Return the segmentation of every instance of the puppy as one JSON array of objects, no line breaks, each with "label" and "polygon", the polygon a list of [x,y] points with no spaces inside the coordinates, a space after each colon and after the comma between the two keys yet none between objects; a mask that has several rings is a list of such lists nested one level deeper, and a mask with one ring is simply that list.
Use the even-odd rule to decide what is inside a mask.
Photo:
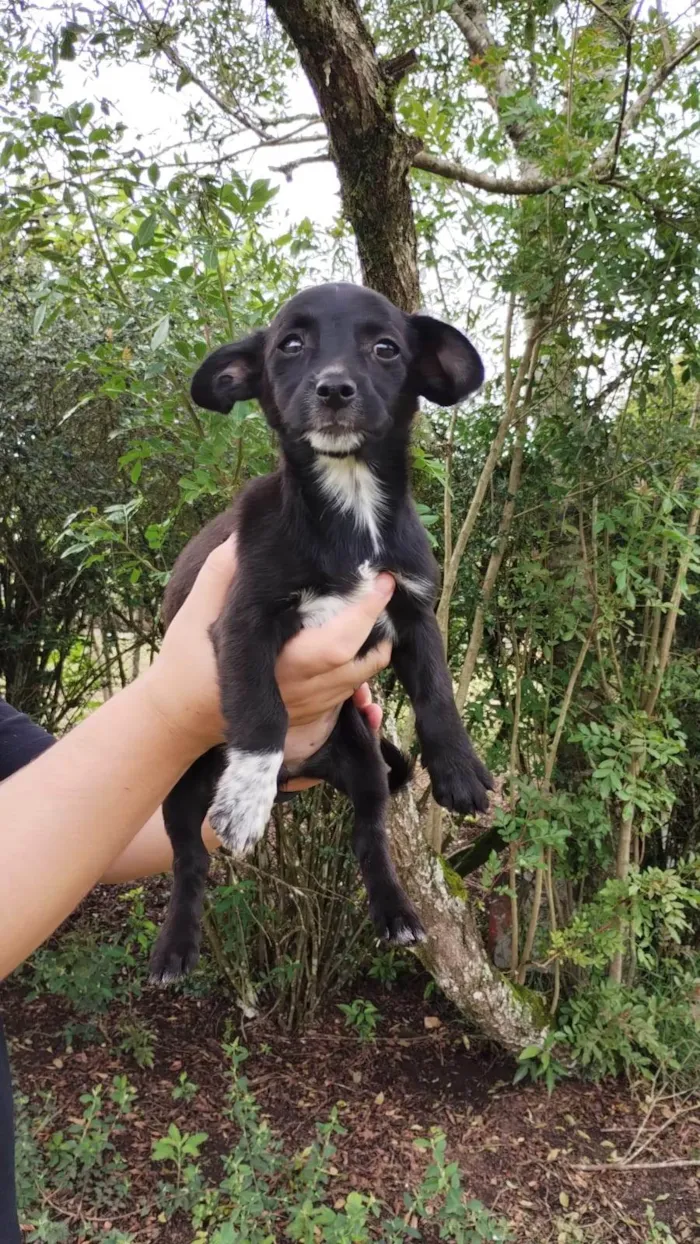
[{"label": "puppy", "polygon": [[[438,803],[462,814],[486,809],[491,777],[473,750],[454,703],[451,681],[434,612],[440,573],[410,496],[410,430],[421,396],[444,407],[460,402],[483,383],[483,367],[477,351],[460,331],[429,316],[405,314],[376,292],[349,284],[331,284],[301,292],[282,307],[268,328],[212,352],[192,379],[192,399],[206,409],[228,413],[237,401],[257,398],[281,445],[281,460],[277,472],[250,482],[231,507],[191,540],[177,561],[163,601],[166,626],[182,604],[209,552],[236,531],[238,571],[213,634],[227,742],[198,759],[163,803],[165,824],[174,849],[174,884],[168,914],[152,956],[152,978],[163,983],[176,979],[197,963],[208,856],[199,831],[206,813],[220,840],[237,856],[252,850],[263,834],[280,784],[292,774],[282,764],[288,717],[275,680],[275,664],[281,649],[301,628],[319,626],[366,592],[380,570],[393,574],[396,591],[358,656],[388,637],[393,643],[392,664],[413,705],[422,758]],[[425,938],[419,917],[400,885],[390,858],[385,822],[389,795],[410,777],[410,762],[386,740],[377,741],[350,699],[345,702],[329,741],[293,774],[323,779],[350,798],[354,811],[353,846],[368,894],[370,911],[379,936],[391,944],[412,944]]]}]

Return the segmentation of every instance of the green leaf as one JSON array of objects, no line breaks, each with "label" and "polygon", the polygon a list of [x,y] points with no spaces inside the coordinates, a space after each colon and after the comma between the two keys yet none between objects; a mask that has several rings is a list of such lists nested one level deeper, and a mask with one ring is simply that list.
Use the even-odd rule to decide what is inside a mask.
[{"label": "green leaf", "polygon": [[167,313],[158,323],[151,339],[150,346],[152,350],[159,348],[167,340],[170,329],[170,317]]},{"label": "green leaf", "polygon": [[540,1056],[541,1052],[542,1052],[540,1046],[529,1045],[519,1054],[519,1061],[522,1061]]},{"label": "green leaf", "polygon": [[151,213],[140,225],[132,241],[132,247],[136,251],[149,244],[154,238],[158,223],[156,214]]},{"label": "green leaf", "polygon": [[33,316],[32,329],[34,335],[38,335],[39,332],[44,322],[48,307],[48,303],[45,301],[38,305]]}]

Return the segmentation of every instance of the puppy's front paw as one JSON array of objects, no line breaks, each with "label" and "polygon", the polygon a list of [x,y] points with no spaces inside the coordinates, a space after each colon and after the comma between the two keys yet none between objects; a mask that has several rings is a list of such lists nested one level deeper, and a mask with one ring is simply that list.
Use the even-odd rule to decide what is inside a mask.
[{"label": "puppy's front paw", "polygon": [[488,810],[489,804],[487,791],[493,790],[493,781],[487,769],[472,750],[466,750],[445,754],[428,764],[434,797],[438,804],[449,810],[468,815]]},{"label": "puppy's front paw", "polygon": [[244,855],[251,851],[263,835],[269,819],[277,790],[278,775],[283,757],[282,751],[266,752],[253,752],[230,747],[227,751],[227,766],[220,780],[208,815],[212,827],[222,843],[236,855]]}]

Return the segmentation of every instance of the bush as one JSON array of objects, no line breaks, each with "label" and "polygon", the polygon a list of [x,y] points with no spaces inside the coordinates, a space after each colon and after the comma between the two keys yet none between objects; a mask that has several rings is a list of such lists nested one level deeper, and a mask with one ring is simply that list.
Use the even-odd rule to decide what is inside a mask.
[{"label": "bush", "polygon": [[46,993],[60,996],[69,1001],[78,1016],[95,1016],[103,1014],[114,1002],[125,1004],[140,996],[144,982],[149,950],[156,931],[155,926],[146,914],[143,887],[138,887],[116,898],[128,906],[124,921],[116,932],[109,934],[103,929],[88,930],[80,925],[57,939],[56,943],[38,949],[23,970],[23,977],[30,989],[30,998]]},{"label": "bush", "polygon": [[273,822],[251,863],[223,860],[224,880],[210,894],[205,924],[217,965],[237,994],[244,1011],[253,1012],[267,1004],[287,1031],[310,1019],[321,1002],[350,982],[370,959],[374,935],[368,920],[366,896],[350,843],[350,809],[347,801],[326,788],[318,787],[289,804],[276,807]]}]

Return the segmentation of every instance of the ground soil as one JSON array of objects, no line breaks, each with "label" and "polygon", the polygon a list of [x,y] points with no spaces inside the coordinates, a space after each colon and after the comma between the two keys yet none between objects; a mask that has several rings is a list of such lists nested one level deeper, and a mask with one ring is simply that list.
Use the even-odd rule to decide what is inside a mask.
[{"label": "ground soil", "polygon": [[[183,1131],[207,1131],[206,1161],[213,1164],[232,1142],[232,1126],[220,1115],[226,1089],[226,1067],[221,1048],[225,1027],[232,1018],[251,1054],[245,1073],[273,1127],[293,1152],[312,1140],[315,1127],[340,1100],[346,1136],[339,1138],[332,1191],[337,1199],[352,1188],[372,1193],[402,1213],[404,1191],[418,1183],[426,1158],[413,1141],[436,1126],[447,1132],[450,1154],[460,1163],[466,1192],[511,1220],[517,1244],[646,1241],[645,1215],[650,1204],[679,1241],[700,1241],[699,1167],[586,1171],[582,1166],[609,1162],[613,1150],[623,1156],[644,1120],[644,1097],[622,1083],[563,1082],[550,1097],[542,1086],[526,1083],[513,1087],[514,1064],[465,1033],[463,1021],[449,1005],[435,996],[424,997],[428,979],[413,972],[389,988],[361,979],[344,1000],[360,996],[372,1000],[382,1014],[374,1044],[362,1044],[346,1027],[335,1000],[302,1035],[290,1036],[265,1019],[246,1023],[226,996],[185,997],[147,987],[132,1009],[155,1033],[155,1064],[152,1070],[139,1070],[132,1056],[115,1051],[110,1011],[101,1021],[105,1039],[66,1047],[65,1030],[73,1015],[64,1000],[45,995],[29,1001],[25,985],[15,980],[0,986],[0,997],[18,1089],[32,1099],[51,1089],[61,1121],[81,1114],[80,1097],[91,1085],[125,1073],[139,1092],[129,1128],[120,1144],[132,1171],[134,1200],[144,1200],[160,1175],[148,1159],[153,1141],[175,1121]],[[652,1141],[639,1160],[659,1162],[700,1158],[700,1104],[675,1117],[679,1104],[669,1100],[656,1109],[641,1134]],[[137,1240],[190,1244],[193,1232],[183,1224],[132,1223],[121,1219],[119,1228],[138,1230]],[[192,1103],[173,1102],[171,1090],[183,1070],[201,1088]],[[113,890],[93,895],[91,905],[114,905]]]}]

